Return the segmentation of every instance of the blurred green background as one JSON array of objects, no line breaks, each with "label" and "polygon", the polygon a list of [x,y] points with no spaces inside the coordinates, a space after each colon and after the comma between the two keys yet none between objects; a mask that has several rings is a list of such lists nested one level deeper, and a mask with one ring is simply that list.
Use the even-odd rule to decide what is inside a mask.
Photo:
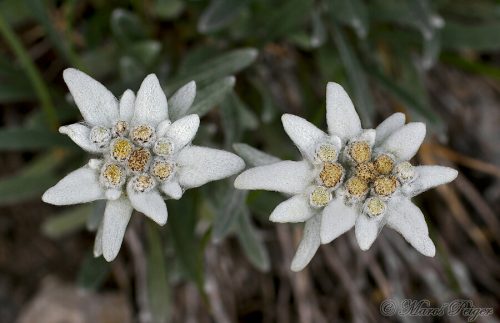
[{"label": "blurred green background", "polygon": [[[493,307],[496,313],[483,319],[490,323],[498,316],[500,288],[499,244],[500,240],[500,130],[500,2],[492,0],[238,0],[56,1],[6,0],[0,1],[0,322],[76,322],[326,322],[415,321],[410,317],[382,317],[378,304],[386,298],[428,300],[435,306],[457,299],[471,299],[477,307]],[[415,201],[423,209],[438,250],[433,260],[419,255],[397,234],[385,229],[370,251],[361,253],[351,232],[322,247],[305,272],[290,273],[289,265],[301,235],[301,225],[270,224],[266,217],[284,197],[268,192],[237,192],[232,187],[233,178],[189,191],[180,201],[168,201],[169,223],[161,229],[141,216],[134,216],[118,259],[110,264],[92,257],[93,232],[103,213],[103,203],[61,208],[42,204],[39,196],[69,171],[85,163],[90,157],[57,131],[58,126],[82,119],[62,80],[62,70],[73,66],[93,76],[118,96],[127,88],[136,91],[145,75],[156,72],[168,96],[189,81],[196,80],[198,91],[192,110],[203,118],[195,143],[232,150],[232,143],[242,142],[287,160],[300,156],[282,129],[280,115],[294,113],[325,129],[325,91],[328,80],[342,84],[354,100],[364,128],[372,127],[394,112],[403,111],[409,120],[425,121],[429,132],[417,160],[423,164],[444,164],[461,170],[456,182],[423,195]],[[461,321],[460,317],[421,317],[419,321]]]}]

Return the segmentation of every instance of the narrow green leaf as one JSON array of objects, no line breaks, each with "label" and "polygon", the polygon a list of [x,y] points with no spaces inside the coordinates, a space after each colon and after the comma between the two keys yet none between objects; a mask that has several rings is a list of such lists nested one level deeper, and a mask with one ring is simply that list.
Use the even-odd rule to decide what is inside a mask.
[{"label": "narrow green leaf", "polygon": [[18,174],[0,180],[0,205],[12,204],[17,203],[36,197],[40,198],[42,193],[57,182],[58,178],[54,173],[55,168],[61,163],[62,158],[52,153],[51,153],[39,158],[32,162]]},{"label": "narrow green leaf", "polygon": [[93,209],[91,204],[84,204],[84,205],[73,207],[60,213],[57,215],[49,218],[43,223],[42,228],[42,232],[47,236],[54,239],[60,238],[76,231],[84,228],[88,218],[91,214]]},{"label": "narrow green leaf", "polygon": [[232,187],[232,181],[231,186],[226,189],[226,193],[213,221],[213,228],[212,237],[214,242],[219,242],[226,237],[233,225],[239,217],[243,216],[243,212],[248,211],[245,204],[247,194],[246,191],[236,190]]},{"label": "narrow green leaf", "polygon": [[95,291],[101,286],[106,279],[110,271],[110,264],[102,257],[95,258],[92,252],[89,252],[85,258],[78,273],[77,282],[78,286],[87,290]]},{"label": "narrow green leaf", "polygon": [[378,84],[382,86],[398,100],[404,105],[411,110],[420,115],[430,122],[436,125],[443,123],[440,118],[434,111],[423,104],[410,93],[396,83],[392,81],[389,77],[385,75],[380,71],[374,69],[370,69],[370,74],[378,80]]},{"label": "narrow green leaf", "polygon": [[0,129],[0,151],[29,151],[38,150],[56,147],[75,147],[75,144],[66,136],[45,130],[18,128]]},{"label": "narrow green leaf", "polygon": [[263,271],[268,271],[270,268],[270,258],[264,243],[257,231],[251,222],[249,212],[245,212],[236,219],[236,233],[239,241],[245,254],[254,266]]},{"label": "narrow green leaf", "polygon": [[170,200],[168,205],[169,211],[170,234],[177,258],[181,265],[186,276],[197,284],[199,291],[203,293],[203,271],[202,252],[200,243],[195,233],[196,217],[196,200],[193,192],[187,192],[180,201]]},{"label": "narrow green leaf", "polygon": [[151,221],[147,221],[146,230],[147,230],[148,246],[148,253],[147,257],[148,267],[148,286],[150,305],[151,311],[153,315],[154,321],[159,323],[167,321],[169,316],[171,299],[170,294],[170,288],[168,280],[167,271],[160,232],[157,226]]},{"label": "narrow green leaf", "polygon": [[336,20],[344,24],[352,27],[356,32],[359,38],[365,38],[368,33],[369,26],[368,15],[368,11],[363,1],[361,0],[330,0],[331,11]]},{"label": "narrow green leaf", "polygon": [[265,153],[246,144],[242,143],[233,143],[233,148],[240,157],[243,158],[248,167],[253,167],[271,164],[280,161],[280,159],[276,157],[269,154]]},{"label": "narrow green leaf", "polygon": [[232,75],[221,80],[215,82],[208,86],[197,91],[196,97],[194,103],[188,110],[186,114],[197,113],[200,117],[204,115],[214,107],[222,102],[226,95],[231,91],[235,83],[235,79]]},{"label": "narrow green leaf", "polygon": [[[285,2],[280,6],[276,6],[272,4],[269,5],[270,11],[265,14],[259,23],[261,26],[262,36],[265,40],[270,41],[277,39],[297,30],[301,27],[311,10],[313,2],[310,0],[290,0]],[[252,28],[256,28],[253,25]]]},{"label": "narrow green leaf", "polygon": [[140,19],[133,13],[123,9],[119,8],[114,10],[111,16],[111,29],[115,37],[123,44],[132,44],[136,41],[144,40],[146,37],[146,32]]},{"label": "narrow green leaf", "polygon": [[500,49],[500,43],[499,39],[500,31],[500,23],[496,22],[478,25],[467,25],[452,21],[447,21],[442,32],[442,42],[445,49],[457,50],[458,49],[468,49],[482,51],[496,51]]},{"label": "narrow green leaf", "polygon": [[231,51],[217,56],[217,57],[204,61],[198,65],[190,67],[189,70],[179,75],[168,83],[169,90],[175,90],[192,80],[196,81],[199,86],[210,82],[236,73],[247,67],[255,61],[258,53],[256,49],[252,48],[245,48]]},{"label": "narrow green leaf", "polygon": [[64,56],[68,63],[77,68],[82,68],[78,57],[74,51],[70,43],[66,37],[55,28],[53,21],[49,14],[47,5],[44,1],[36,0],[24,0],[28,8],[30,8],[30,12],[43,27],[47,33],[48,36],[51,42],[58,51]]},{"label": "narrow green leaf", "polygon": [[239,17],[239,16],[248,3],[248,0],[241,0],[237,1],[231,0],[212,0],[209,5],[202,14],[198,22],[198,31],[202,33],[210,33],[221,29],[229,24]]},{"label": "narrow green leaf", "polygon": [[339,52],[341,60],[343,63],[346,70],[350,85],[351,85],[354,91],[354,96],[357,109],[364,127],[368,128],[372,127],[375,110],[372,96],[366,75],[363,66],[362,66],[356,53],[351,47],[344,37],[339,27],[332,28],[334,41]]},{"label": "narrow green leaf", "polygon": [[58,120],[50,94],[48,87],[34,63],[19,39],[17,36],[4,19],[2,11],[0,13],[0,32],[19,60],[20,63],[32,84],[35,91],[41,103],[46,119],[47,123],[51,128],[56,129],[58,126]]},{"label": "narrow green leaf", "polygon": [[157,15],[158,17],[169,20],[177,17],[181,14],[185,7],[185,3],[181,0],[156,0],[154,4],[154,8],[153,13]]}]

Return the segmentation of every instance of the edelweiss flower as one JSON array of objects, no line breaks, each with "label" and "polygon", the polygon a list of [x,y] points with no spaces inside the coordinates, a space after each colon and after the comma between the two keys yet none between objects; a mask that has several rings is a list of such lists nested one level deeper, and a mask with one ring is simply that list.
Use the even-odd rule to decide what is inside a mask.
[{"label": "edelweiss flower", "polygon": [[[375,129],[362,130],[360,120],[349,97],[339,84],[327,83],[327,121],[329,134],[325,133],[304,119],[290,115],[284,115],[282,119],[285,130],[300,151],[305,160],[299,162],[283,161],[250,169],[239,175],[235,182],[235,187],[241,189],[263,189],[281,192],[293,196],[276,207],[269,218],[273,222],[306,222],[303,238],[291,265],[292,270],[299,271],[307,265],[321,244],[330,242],[356,224],[356,235],[361,248],[367,250],[386,221],[420,251],[425,249],[430,241],[423,216],[414,212],[419,209],[409,202],[409,198],[429,188],[452,180],[456,175],[456,171],[443,167],[413,167],[406,162],[417,152],[425,134],[425,127],[420,123],[414,123],[404,126],[404,115],[396,113]],[[413,231],[406,229],[415,225],[419,227]]]},{"label": "edelweiss flower", "polygon": [[[145,78],[136,96],[129,90],[125,91],[119,102],[104,86],[87,75],[75,69],[66,69],[62,75],[85,121],[61,127],[59,131],[67,135],[84,150],[100,156],[99,159],[91,159],[87,165],[71,173],[43,194],[42,201],[56,205],[67,205],[107,199],[104,217],[97,234],[94,250],[95,257],[103,254],[106,260],[110,261],[115,258],[120,249],[126,227],[130,219],[133,209],[143,213],[161,226],[167,222],[167,208],[161,192],[168,198],[180,199],[185,189],[201,186],[207,182],[231,176],[244,168],[244,161],[234,154],[219,150],[190,145],[199,127],[199,117],[195,114],[189,115],[173,122],[169,121],[167,100],[156,76],[152,74]],[[195,82],[190,82],[173,95],[171,109],[186,111],[193,102],[196,91]]]}]

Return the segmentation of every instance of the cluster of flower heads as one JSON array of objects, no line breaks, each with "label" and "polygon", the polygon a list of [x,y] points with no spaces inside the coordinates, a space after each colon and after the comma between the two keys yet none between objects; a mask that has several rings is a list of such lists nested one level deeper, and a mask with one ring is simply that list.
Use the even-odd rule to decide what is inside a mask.
[{"label": "cluster of flower heads", "polygon": [[282,116],[283,127],[303,156],[303,161],[279,161],[248,169],[236,178],[235,187],[239,189],[262,189],[284,193],[292,196],[277,206],[270,216],[270,220],[276,222],[306,222],[303,238],[291,265],[292,270],[299,271],[309,263],[320,245],[330,242],[354,226],[357,241],[362,250],[369,249],[385,224],[399,232],[417,250],[427,256],[435,256],[435,247],[428,235],[428,230],[422,211],[409,200],[414,196],[428,189],[452,181],[458,174],[452,168],[437,166],[413,166],[409,161],[417,152],[425,136],[425,124],[416,122],[405,124],[405,116],[396,112],[374,129],[362,129],[359,117],[349,97],[342,87],[335,83],[327,83],[327,114],[328,134],[302,118],[287,114]]},{"label": "cluster of flower heads", "polygon": [[197,114],[188,115],[172,122],[169,118],[169,110],[176,110],[175,115],[181,115],[192,105],[196,92],[195,82],[190,82],[176,92],[172,98],[170,106],[156,76],[151,74],[145,78],[136,96],[131,90],[125,91],[119,101],[101,84],[85,74],[75,69],[64,70],[64,79],[85,121],[61,127],[60,132],[67,135],[82,148],[99,157],[89,161],[87,165],[69,174],[53,187],[46,191],[42,198],[45,202],[57,205],[67,205],[107,199],[103,220],[98,230],[94,247],[95,257],[103,254],[106,260],[110,261],[114,259],[120,250],[125,230],[134,208],[163,226],[167,221],[167,209],[164,199],[168,198],[177,199],[181,198],[185,189],[201,186],[207,182],[228,177],[241,171],[244,167],[244,161],[234,154],[219,150],[191,145],[191,143],[198,129],[200,120]]}]

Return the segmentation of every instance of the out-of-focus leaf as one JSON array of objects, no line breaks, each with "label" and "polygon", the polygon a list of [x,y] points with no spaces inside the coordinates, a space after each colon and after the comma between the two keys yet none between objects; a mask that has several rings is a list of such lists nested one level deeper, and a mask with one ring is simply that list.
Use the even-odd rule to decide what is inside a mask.
[{"label": "out-of-focus leaf", "polygon": [[404,89],[394,82],[387,76],[381,72],[373,69],[374,70],[370,70],[371,75],[375,77],[380,85],[381,85],[390,93],[403,104],[411,110],[424,117],[428,121],[434,124],[441,124],[442,122],[439,116],[433,112],[430,108],[420,102],[409,92]]},{"label": "out-of-focus leaf", "polygon": [[326,39],[326,29],[321,18],[319,13],[317,10],[313,10],[311,14],[311,32],[309,32],[302,30],[297,33],[290,35],[288,39],[290,40],[299,47],[305,49],[312,49],[317,48],[321,46],[325,43]]},{"label": "out-of-focus leaf", "polygon": [[16,13],[14,14],[5,14],[5,18],[8,23],[12,25],[16,25],[21,22],[29,18],[31,13],[30,10],[23,1],[18,1],[13,0],[9,1],[0,1],[0,13]]},{"label": "out-of-focus leaf", "polygon": [[111,29],[114,35],[118,40],[124,44],[133,43],[137,41],[144,40],[147,34],[144,28],[144,24],[140,20],[135,14],[126,10],[118,8],[114,10],[111,17]]},{"label": "out-of-focus leaf", "polygon": [[68,137],[57,133],[46,130],[42,130],[19,128],[11,128],[5,129],[0,129],[0,151],[27,151],[38,150],[61,146],[66,147],[74,147],[75,145]]},{"label": "out-of-focus leaf", "polygon": [[168,281],[165,259],[161,237],[158,227],[150,221],[148,221],[146,226],[148,242],[148,251],[147,255],[148,271],[148,290],[150,307],[154,318],[153,322],[166,322],[169,316],[170,310],[170,289]]},{"label": "out-of-focus leaf", "polygon": [[33,101],[37,97],[35,92],[29,81],[25,80],[18,80],[8,79],[8,81],[4,81],[2,80],[0,88],[0,103],[11,103],[27,101]]},{"label": "out-of-focus leaf", "polygon": [[168,83],[169,90],[174,90],[192,80],[196,81],[199,86],[201,86],[205,83],[230,75],[234,74],[245,68],[254,62],[258,53],[256,49],[250,48],[246,48],[244,49],[238,49],[219,55],[215,58],[205,61],[199,65],[190,67],[189,69],[182,74],[176,77]]},{"label": "out-of-focus leaf", "polygon": [[257,231],[251,222],[249,212],[243,212],[241,216],[237,217],[235,225],[237,236],[242,248],[249,260],[254,266],[263,271],[268,271],[270,268],[270,261],[268,252],[262,239]]},{"label": "out-of-focus leaf", "polygon": [[219,242],[226,237],[233,225],[239,217],[243,216],[243,213],[248,210],[245,204],[245,200],[247,195],[246,191],[238,190],[231,186],[226,189],[226,193],[218,210],[216,213],[213,225],[212,237],[214,242]]},{"label": "out-of-focus leaf", "polygon": [[103,218],[106,205],[106,200],[99,200],[92,203],[92,211],[87,219],[86,224],[86,226],[87,230],[92,231],[96,231]]},{"label": "out-of-focus leaf", "polygon": [[312,8],[312,0],[290,0],[284,2],[283,5],[277,7],[270,3],[270,11],[265,14],[262,21],[258,23],[261,24],[260,30],[262,30],[263,38],[268,41],[272,41],[298,29],[303,24],[305,19]]},{"label": "out-of-focus leaf", "polygon": [[368,33],[369,27],[368,11],[363,1],[361,0],[330,0],[330,10],[336,20],[344,24],[352,27],[356,32],[359,38],[365,38]]},{"label": "out-of-focus leaf", "polygon": [[185,3],[181,0],[155,0],[153,7],[154,8],[153,13],[159,17],[167,20],[175,18],[181,14],[185,7]]},{"label": "out-of-focus leaf", "polygon": [[485,64],[479,61],[473,61],[465,59],[457,55],[449,54],[444,54],[441,59],[445,62],[456,66],[466,71],[490,77],[495,79],[500,80],[500,68],[490,65]]},{"label": "out-of-focus leaf", "polygon": [[200,117],[204,115],[212,108],[222,102],[226,95],[231,91],[234,86],[235,82],[235,78],[231,76],[215,82],[208,86],[197,91],[197,95],[193,104],[188,110],[187,114],[197,113]]},{"label": "out-of-focus leaf", "polygon": [[81,68],[80,63],[78,57],[67,40],[68,38],[64,37],[55,27],[53,21],[48,12],[47,4],[43,1],[37,0],[24,0],[28,8],[30,8],[30,12],[43,27],[47,33],[49,38],[51,42],[58,51],[64,56],[68,63],[77,68]]},{"label": "out-of-focus leaf", "polygon": [[425,71],[434,66],[438,59],[440,54],[441,46],[441,30],[435,30],[432,34],[431,38],[424,40],[423,48],[423,52],[421,60],[421,64]]},{"label": "out-of-focus leaf", "polygon": [[229,0],[212,0],[209,5],[202,14],[198,22],[198,31],[202,33],[208,33],[216,31],[221,29],[229,24],[237,18],[241,12],[246,6],[249,0],[241,0],[237,1]]},{"label": "out-of-focus leaf", "polygon": [[256,117],[243,102],[233,90],[221,103],[221,113],[222,123],[225,135],[225,146],[229,148],[232,143],[241,139],[243,132],[247,129],[255,129],[258,125],[258,121]]},{"label": "out-of-focus leaf", "polygon": [[100,287],[107,277],[110,271],[110,264],[102,257],[95,258],[91,251],[85,258],[83,264],[82,264],[78,274],[77,281],[78,286],[87,290],[96,290]]},{"label": "out-of-focus leaf", "polygon": [[120,74],[121,78],[125,84],[129,87],[141,81],[145,75],[145,71],[144,67],[139,64],[135,59],[129,56],[124,56],[119,59]]},{"label": "out-of-focus leaf", "polygon": [[134,44],[128,48],[129,53],[139,62],[145,67],[149,67],[153,65],[157,60],[162,48],[161,44],[159,42],[151,40],[147,40],[139,42]]},{"label": "out-of-focus leaf", "polygon": [[27,200],[36,197],[40,197],[43,192],[57,182],[58,178],[54,173],[55,168],[60,165],[62,158],[54,153],[50,153],[33,161],[19,173],[13,176],[0,179],[0,205],[12,204]]},{"label": "out-of-focus leaf", "polygon": [[265,153],[246,144],[242,143],[234,143],[233,147],[237,154],[242,158],[243,158],[248,167],[253,167],[271,164],[280,161],[280,159],[276,157],[269,154]]},{"label": "out-of-focus leaf", "polygon": [[203,292],[203,265],[201,253],[202,249],[198,239],[195,234],[196,216],[196,199],[193,191],[188,191],[180,201],[170,200],[168,205],[169,211],[169,222],[170,234],[177,258],[182,266],[184,274],[190,279],[195,282],[200,292]]},{"label": "out-of-focus leaf", "polygon": [[354,91],[354,96],[357,109],[364,128],[370,128],[373,124],[373,120],[375,112],[373,101],[373,99],[365,72],[356,54],[344,37],[341,31],[338,27],[332,28],[334,40],[345,68],[350,84]]},{"label": "out-of-focus leaf", "polygon": [[91,215],[92,211],[92,206],[89,204],[85,204],[73,207],[58,214],[48,219],[43,223],[42,230],[45,235],[49,237],[54,239],[62,237],[81,229],[85,228],[85,225],[89,216]]},{"label": "out-of-focus leaf", "polygon": [[500,23],[497,22],[479,25],[467,25],[452,21],[447,21],[442,32],[442,42],[445,49],[457,50],[458,49],[468,49],[482,51],[495,51],[500,49],[500,43],[499,39],[500,31]]}]

